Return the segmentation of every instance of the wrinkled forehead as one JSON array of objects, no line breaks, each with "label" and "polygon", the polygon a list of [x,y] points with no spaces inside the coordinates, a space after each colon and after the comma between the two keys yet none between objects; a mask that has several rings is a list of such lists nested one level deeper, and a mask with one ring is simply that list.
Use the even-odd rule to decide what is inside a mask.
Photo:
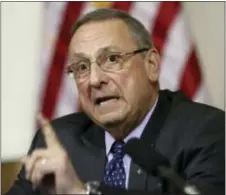
[{"label": "wrinkled forehead", "polygon": [[137,48],[137,44],[135,42],[132,38],[131,33],[128,28],[126,24],[122,21],[118,19],[113,19],[115,20],[109,20],[94,22],[92,22],[85,24],[78,29],[74,34],[71,40],[69,48],[69,56],[78,53],[83,53],[90,56],[95,56],[97,52],[103,48],[110,48],[121,51],[129,51],[133,50]]}]

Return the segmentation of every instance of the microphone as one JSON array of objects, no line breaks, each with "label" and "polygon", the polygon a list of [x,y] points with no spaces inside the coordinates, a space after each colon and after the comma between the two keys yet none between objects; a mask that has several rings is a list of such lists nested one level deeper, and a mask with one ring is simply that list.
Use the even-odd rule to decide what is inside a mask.
[{"label": "microphone", "polygon": [[201,195],[200,191],[198,190],[196,186],[189,184],[184,180],[171,168],[170,169],[170,164],[168,160],[160,153],[155,150],[144,141],[140,139],[134,138],[128,141],[125,145],[124,149],[126,153],[130,156],[133,161],[141,167],[149,174],[155,175],[159,175],[169,181],[184,194],[187,195]]}]

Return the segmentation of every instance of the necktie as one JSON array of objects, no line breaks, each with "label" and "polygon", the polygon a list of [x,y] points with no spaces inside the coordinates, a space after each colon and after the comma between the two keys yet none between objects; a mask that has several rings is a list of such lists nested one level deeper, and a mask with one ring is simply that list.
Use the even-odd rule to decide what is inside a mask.
[{"label": "necktie", "polygon": [[121,188],[125,188],[126,175],[124,166],[123,161],[124,152],[123,149],[124,144],[123,142],[115,141],[113,145],[112,146],[111,151],[113,155],[113,159],[106,165],[104,179],[104,183],[108,185]]}]

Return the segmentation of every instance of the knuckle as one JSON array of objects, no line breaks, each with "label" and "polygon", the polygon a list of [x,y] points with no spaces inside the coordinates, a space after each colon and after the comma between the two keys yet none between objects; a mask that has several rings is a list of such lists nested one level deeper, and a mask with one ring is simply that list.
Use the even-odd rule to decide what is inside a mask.
[{"label": "knuckle", "polygon": [[40,152],[39,150],[34,150],[30,156],[30,158],[32,158],[33,159],[38,157]]},{"label": "knuckle", "polygon": [[45,150],[43,149],[35,149],[32,153],[33,158],[34,157],[37,157],[41,155]]}]

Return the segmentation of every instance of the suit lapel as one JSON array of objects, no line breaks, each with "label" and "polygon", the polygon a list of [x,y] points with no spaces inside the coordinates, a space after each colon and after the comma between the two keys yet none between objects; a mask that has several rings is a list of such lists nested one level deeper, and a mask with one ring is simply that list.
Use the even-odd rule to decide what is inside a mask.
[{"label": "suit lapel", "polygon": [[[90,165],[87,168],[87,172],[90,177],[90,181],[102,181],[104,176],[104,171],[106,160],[105,144],[104,139],[104,129],[103,129],[98,126],[94,124],[93,124],[83,137],[83,139],[87,153],[87,157],[86,158],[84,158],[84,161]],[[88,156],[91,159],[87,159]]]},{"label": "suit lapel", "polygon": [[[92,124],[82,130],[79,136],[80,138],[80,144],[76,146],[77,150],[77,151],[76,155],[72,155],[73,163],[78,174],[83,181],[102,181],[104,174],[105,160],[106,162],[105,155],[104,130],[92,123]],[[72,150],[75,151],[75,148]]]},{"label": "suit lapel", "polygon": [[155,145],[155,140],[156,140],[159,133],[164,124],[165,121],[170,111],[172,104],[172,97],[167,90],[165,90],[159,92],[159,99],[158,101],[155,109],[144,130],[142,135],[141,138],[142,139],[153,146]]},{"label": "suit lapel", "polygon": [[[150,144],[150,146],[154,147],[155,143],[155,141],[170,111],[172,101],[171,96],[169,96],[167,91],[160,91],[158,101],[154,111],[145,128],[141,136],[141,139]],[[146,172],[142,171],[142,169],[137,165],[133,162],[131,161],[130,171],[129,188],[143,189],[147,189],[148,188],[147,184],[148,176]]]},{"label": "suit lapel", "polygon": [[[79,136],[81,144],[74,146],[73,151],[75,151],[75,148],[78,148],[76,154],[72,154],[71,157],[76,170],[78,174],[83,181],[94,181],[92,180],[102,181],[104,176],[104,171],[106,160],[105,143],[104,134],[104,130],[100,127],[90,122],[90,124],[85,127],[81,128],[82,130]],[[156,107],[143,132],[140,138],[147,142],[154,147],[155,141],[170,111],[172,103],[172,95],[167,91],[160,91],[159,95],[159,99],[157,103]],[[129,177],[129,188],[138,189],[148,189],[148,183],[151,179],[153,181],[153,177],[151,178],[137,165],[131,161]]]}]

